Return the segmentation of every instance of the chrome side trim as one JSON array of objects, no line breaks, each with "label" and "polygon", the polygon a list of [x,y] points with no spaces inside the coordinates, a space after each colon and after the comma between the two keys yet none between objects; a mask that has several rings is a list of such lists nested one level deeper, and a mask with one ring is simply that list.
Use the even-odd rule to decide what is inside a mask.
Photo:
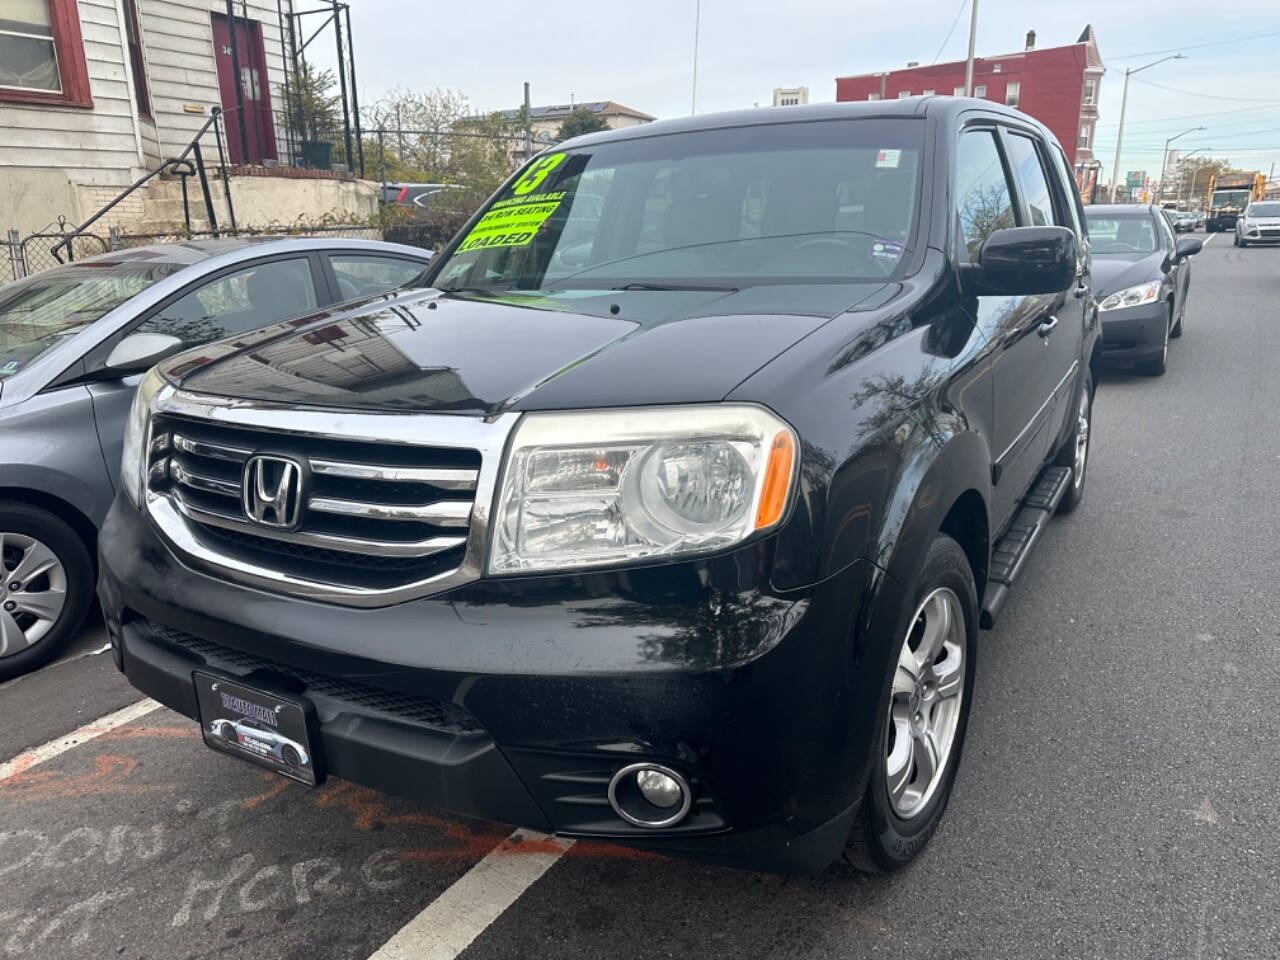
[{"label": "chrome side trim", "polygon": [[342,462],[322,459],[310,459],[310,466],[314,474],[365,480],[416,482],[426,483],[445,490],[474,491],[480,471],[466,468],[431,468],[401,467]]},{"label": "chrome side trim", "polygon": [[197,440],[175,432],[172,436],[172,443],[178,450],[199,456],[233,462],[242,463],[254,452],[249,449]]},{"label": "chrome side trim", "polygon": [[171,459],[169,465],[169,472],[171,477],[179,483],[194,489],[216,494],[234,497],[238,503],[241,495],[241,487],[239,483],[224,480],[189,470],[176,459]]},{"label": "chrome side trim", "polygon": [[1079,361],[1075,359],[1067,373],[1057,384],[1027,423],[1004,450],[996,459],[995,463],[999,465],[1004,459],[1018,444],[1037,421],[1046,408],[1055,398],[1065,382],[1079,369]]},{"label": "chrome side trim", "polygon": [[312,532],[302,533],[273,529],[193,506],[178,494],[172,495],[179,512],[193,521],[264,538],[372,556],[426,557],[463,545],[467,538],[462,536],[435,537],[420,541],[398,542],[336,536]]},{"label": "chrome side trim", "polygon": [[[432,595],[478,579],[482,574],[495,492],[507,440],[521,416],[511,411],[489,419],[435,414],[374,413],[292,407],[287,404],[198,395],[167,385],[158,391],[151,404],[151,414],[171,414],[266,430],[294,437],[321,437],[422,446],[474,449],[480,453],[481,462],[462,564],[456,569],[425,579],[390,588],[373,589],[301,578],[267,567],[226,556],[199,538],[167,495],[146,490],[144,509],[177,556],[189,566],[268,592],[357,607],[380,607]],[[344,549],[350,550],[350,541],[343,538]],[[422,443],[428,437],[434,444]]]},{"label": "chrome side trim", "polygon": [[472,510],[472,503],[464,501],[443,501],[422,505],[406,505],[363,502],[324,497],[311,497],[308,502],[308,509],[312,511],[347,516],[375,519],[421,521],[444,527],[467,527]]}]

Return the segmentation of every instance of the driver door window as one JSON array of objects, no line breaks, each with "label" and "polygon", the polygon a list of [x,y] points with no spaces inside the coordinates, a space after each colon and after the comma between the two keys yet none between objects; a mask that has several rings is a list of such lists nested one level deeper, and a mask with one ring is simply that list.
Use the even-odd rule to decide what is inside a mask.
[{"label": "driver door window", "polygon": [[139,325],[135,332],[157,333],[178,337],[187,348],[256,329],[315,309],[317,305],[316,291],[309,258],[299,257],[256,263],[208,282],[163,308]]},{"label": "driver door window", "polygon": [[1016,226],[1011,188],[993,131],[977,130],[964,133],[960,139],[957,152],[956,194],[957,204],[958,259],[964,262],[976,262],[983,242],[997,230]]}]

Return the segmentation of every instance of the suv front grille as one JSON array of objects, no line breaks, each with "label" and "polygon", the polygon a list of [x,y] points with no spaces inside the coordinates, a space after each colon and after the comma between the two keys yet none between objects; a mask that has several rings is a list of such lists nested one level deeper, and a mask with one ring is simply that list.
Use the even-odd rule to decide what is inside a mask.
[{"label": "suv front grille", "polygon": [[[191,529],[222,555],[274,569],[292,578],[383,591],[448,573],[463,564],[482,459],[478,450],[297,436],[161,413],[153,419],[146,476],[149,491],[166,496]],[[300,521],[285,529],[252,520],[244,501],[248,459],[259,453],[289,458],[302,466]]]},{"label": "suv front grille", "polygon": [[412,694],[303,669],[225,646],[147,619],[145,623],[148,632],[153,638],[200,659],[206,666],[242,677],[259,672],[274,673],[295,681],[303,686],[302,692],[312,700],[328,700],[336,712],[352,708],[454,734],[473,734],[485,732],[468,710],[454,704],[428,696]]}]

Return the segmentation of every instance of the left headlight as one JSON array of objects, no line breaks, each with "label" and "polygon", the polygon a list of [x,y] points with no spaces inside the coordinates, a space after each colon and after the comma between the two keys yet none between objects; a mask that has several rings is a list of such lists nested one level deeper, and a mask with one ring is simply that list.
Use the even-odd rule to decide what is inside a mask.
[{"label": "left headlight", "polygon": [[505,463],[488,562],[489,574],[572,569],[617,564],[649,557],[675,557],[724,549],[777,525],[786,514],[797,466],[797,441],[793,429],[770,412],[755,406],[705,406],[527,414],[516,429]]},{"label": "left headlight", "polygon": [[1099,311],[1105,311],[1125,307],[1136,306],[1153,302],[1159,298],[1161,285],[1158,280],[1128,288],[1108,295],[1099,304]]},{"label": "left headlight", "polygon": [[126,423],[120,472],[122,485],[136,505],[141,505],[142,496],[143,449],[145,444],[150,415],[150,404],[155,395],[167,382],[154,367],[144,376],[137,389]]}]

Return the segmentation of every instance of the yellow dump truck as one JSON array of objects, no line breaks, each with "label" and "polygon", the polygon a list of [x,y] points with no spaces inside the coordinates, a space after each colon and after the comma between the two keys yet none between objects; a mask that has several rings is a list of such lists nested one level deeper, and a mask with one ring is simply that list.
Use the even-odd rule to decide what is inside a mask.
[{"label": "yellow dump truck", "polygon": [[1248,172],[1232,171],[1211,177],[1206,204],[1206,232],[1234,230],[1238,218],[1250,201],[1264,199],[1266,187],[1266,177],[1259,171]]}]

